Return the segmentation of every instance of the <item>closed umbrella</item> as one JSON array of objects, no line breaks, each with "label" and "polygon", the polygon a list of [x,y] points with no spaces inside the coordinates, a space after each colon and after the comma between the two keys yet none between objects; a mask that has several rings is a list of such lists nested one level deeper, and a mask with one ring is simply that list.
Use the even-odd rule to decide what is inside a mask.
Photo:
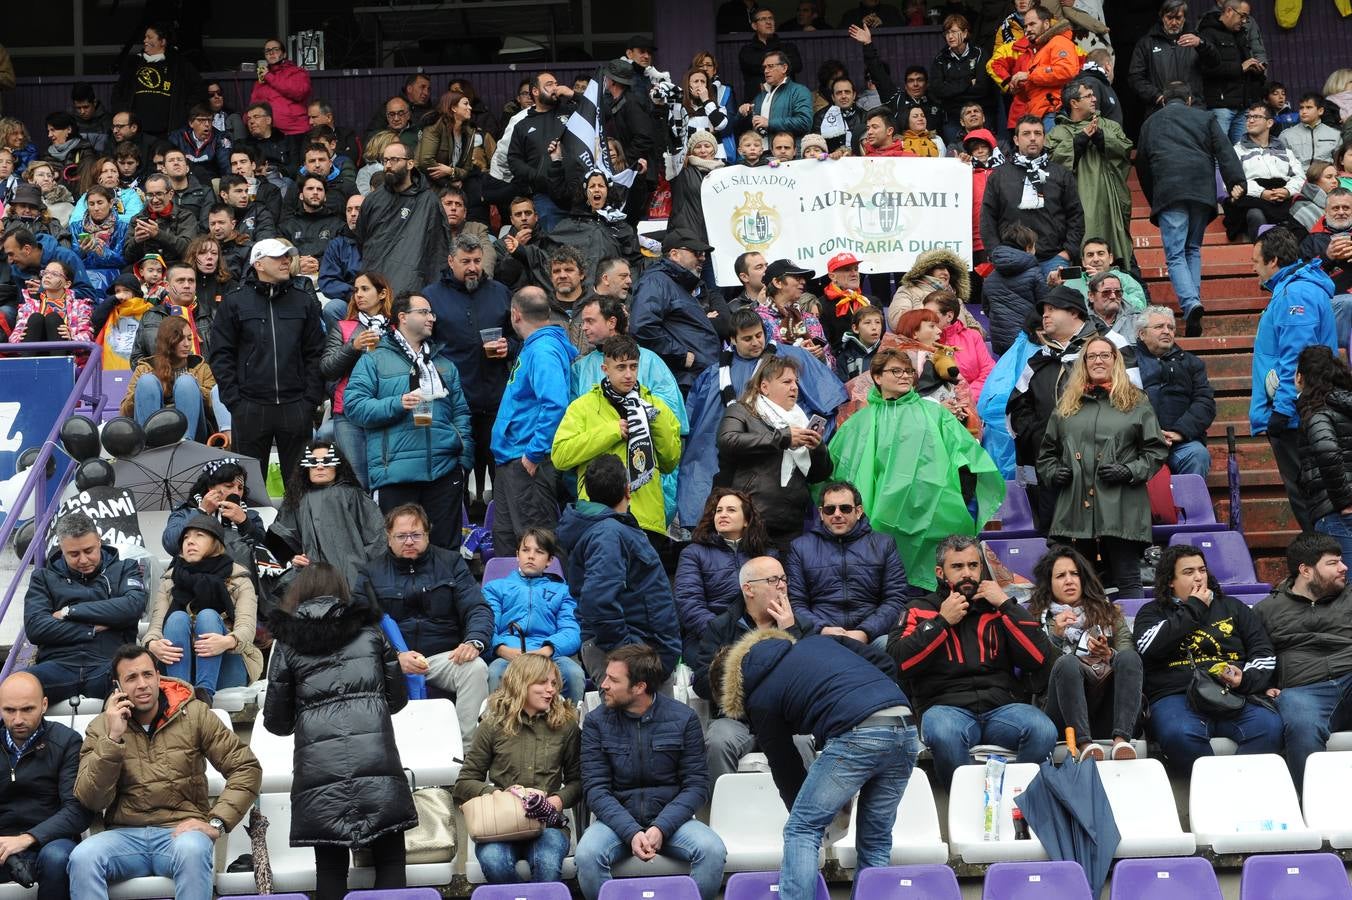
[{"label": "closed umbrella", "polygon": [[1076,763],[1069,756],[1061,766],[1046,761],[1040,766],[1039,773],[1015,801],[1029,825],[1036,833],[1048,855],[1053,859],[1076,861],[1081,865],[1096,897],[1101,892],[1121,837],[1095,762],[1091,759]]}]

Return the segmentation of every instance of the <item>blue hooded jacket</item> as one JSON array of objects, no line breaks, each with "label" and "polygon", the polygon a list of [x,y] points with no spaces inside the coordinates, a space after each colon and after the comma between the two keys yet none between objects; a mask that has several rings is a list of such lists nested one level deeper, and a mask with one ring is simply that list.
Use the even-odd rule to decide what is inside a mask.
[{"label": "blue hooded jacket", "polygon": [[[1261,287],[1272,292],[1272,298],[1260,316],[1254,341],[1251,398],[1249,414],[1252,435],[1266,433],[1271,416],[1276,412],[1288,417],[1291,428],[1298,424],[1294,379],[1298,356],[1305,347],[1323,343],[1338,353],[1337,333],[1330,301],[1334,291],[1333,281],[1322,271],[1320,259],[1309,262],[1298,261],[1280,269]],[[1270,375],[1275,383],[1275,390],[1270,397],[1268,389]]]},{"label": "blue hooded jacket", "polygon": [[42,268],[53,260],[57,260],[66,264],[74,274],[71,287],[78,296],[97,301],[102,298],[96,295],[81,257],[70,248],[61,245],[54,236],[44,233],[34,233],[34,238],[42,248],[42,257],[38,267],[31,269],[15,268],[16,276],[15,283],[40,278]]},{"label": "blue hooded jacket", "polygon": [[499,645],[521,650],[521,636],[509,626],[516,625],[525,635],[525,651],[535,651],[547,643],[552,647],[555,655],[570,656],[579,652],[581,641],[576,615],[576,603],[566,583],[549,574],[533,577],[524,576],[519,569],[509,576],[491,581],[483,586],[483,597],[493,611],[494,635],[485,656],[492,660]]},{"label": "blue hooded jacket", "polygon": [[509,376],[498,410],[492,433],[491,448],[496,464],[504,465],[523,456],[538,464],[550,454],[555,433],[569,405],[569,378],[570,366],[577,353],[564,328],[551,324],[538,329],[525,340]]},{"label": "blue hooded jacket", "polygon": [[558,525],[559,544],[566,552],[565,570],[572,595],[577,598],[582,639],[593,639],[599,648],[607,652],[625,644],[645,643],[657,652],[668,675],[673,672],[682,648],[671,585],[659,557],[633,516],[592,501],[580,501],[566,506]]}]

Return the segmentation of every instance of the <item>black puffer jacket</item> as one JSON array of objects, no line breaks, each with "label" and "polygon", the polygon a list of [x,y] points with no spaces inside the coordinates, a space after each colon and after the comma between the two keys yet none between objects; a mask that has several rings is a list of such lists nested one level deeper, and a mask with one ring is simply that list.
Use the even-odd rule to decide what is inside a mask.
[{"label": "black puffer jacket", "polygon": [[395,558],[387,549],[366,562],[353,587],[353,596],[390,615],[398,626],[409,647],[427,655],[450,651],[465,641],[477,640],[487,647],[491,642],[494,622],[491,608],[484,602],[479,586],[458,553],[430,545],[422,555],[414,559]]},{"label": "black puffer jacket", "polygon": [[276,642],[264,710],[264,725],[272,734],[295,735],[290,842],[293,846],[334,845],[352,847],[363,846],[386,833],[407,831],[417,825],[418,818],[399,757],[391,717],[409,702],[397,655],[378,628],[379,611],[359,604],[346,605],[335,597],[325,596],[303,601],[292,616],[276,611],[269,620]]},{"label": "black puffer jacket", "polygon": [[1205,42],[1205,50],[1201,56],[1201,68],[1203,76],[1203,95],[1208,108],[1217,109],[1243,110],[1248,102],[1261,98],[1262,75],[1255,81],[1243,69],[1242,62],[1252,56],[1245,31],[1232,32],[1220,22],[1220,10],[1212,9],[1202,16],[1197,29],[1198,36]]},{"label": "black puffer jacket", "polygon": [[1300,418],[1301,489],[1306,499],[1312,520],[1352,507],[1352,392],[1340,390],[1329,393],[1325,406]]},{"label": "black puffer jacket", "polygon": [[1162,429],[1178,432],[1187,440],[1205,442],[1207,430],[1215,419],[1216,409],[1214,390],[1209,380],[1205,365],[1199,357],[1174,345],[1161,357],[1154,356],[1143,342],[1138,341],[1136,357],[1141,375],[1142,386],[1148,395]]}]

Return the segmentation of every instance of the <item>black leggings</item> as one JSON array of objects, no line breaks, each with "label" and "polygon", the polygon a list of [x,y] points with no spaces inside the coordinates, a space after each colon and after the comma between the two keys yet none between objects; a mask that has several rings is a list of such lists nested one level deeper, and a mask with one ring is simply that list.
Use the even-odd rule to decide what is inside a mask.
[{"label": "black leggings", "polygon": [[[341,846],[322,845],[313,847],[316,861],[316,900],[342,900],[348,891],[349,849]],[[368,847],[372,854],[375,872],[374,889],[400,888],[406,886],[405,851],[404,836],[402,832],[395,832],[376,839]]]},{"label": "black leggings", "polygon": [[35,312],[29,316],[26,324],[23,342],[55,342],[69,340],[59,334],[59,327],[65,323],[63,318],[55,312],[44,314]]}]

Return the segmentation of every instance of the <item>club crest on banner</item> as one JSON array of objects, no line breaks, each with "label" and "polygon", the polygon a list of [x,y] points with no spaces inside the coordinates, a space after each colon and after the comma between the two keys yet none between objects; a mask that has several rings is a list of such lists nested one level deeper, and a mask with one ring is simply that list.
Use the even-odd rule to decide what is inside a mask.
[{"label": "club crest on banner", "polygon": [[773,242],[780,234],[780,214],[764,201],[764,192],[744,192],[744,203],[733,211],[730,230],[746,252],[754,252],[762,250]]}]

